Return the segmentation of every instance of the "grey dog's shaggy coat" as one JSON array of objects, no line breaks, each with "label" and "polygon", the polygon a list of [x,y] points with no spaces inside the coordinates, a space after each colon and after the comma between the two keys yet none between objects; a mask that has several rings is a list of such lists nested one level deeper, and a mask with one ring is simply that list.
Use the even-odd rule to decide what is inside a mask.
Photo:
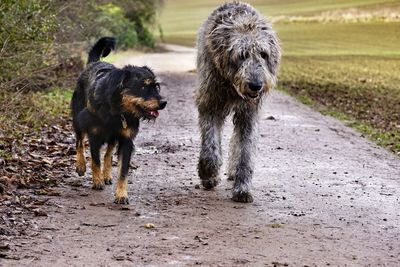
[{"label": "grey dog's shaggy coat", "polygon": [[233,113],[234,132],[230,144],[228,171],[228,179],[234,180],[232,200],[240,202],[252,202],[253,198],[250,191],[253,168],[253,157],[255,146],[257,116],[263,96],[276,85],[276,76],[280,58],[280,49],[279,42],[270,24],[252,7],[245,3],[234,2],[224,4],[214,10],[199,30],[197,43],[198,49],[197,64],[199,83],[196,99],[199,115],[199,123],[201,131],[201,149],[198,166],[198,172],[204,187],[209,190],[219,183],[219,170],[222,164],[221,141],[221,129],[227,115]]}]

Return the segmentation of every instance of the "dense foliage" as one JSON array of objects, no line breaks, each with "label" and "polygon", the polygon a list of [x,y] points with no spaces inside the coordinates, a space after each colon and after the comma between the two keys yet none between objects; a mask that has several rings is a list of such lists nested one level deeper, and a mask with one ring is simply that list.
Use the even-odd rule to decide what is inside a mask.
[{"label": "dense foliage", "polygon": [[55,62],[48,62],[51,58],[47,57],[52,43],[54,39],[53,35],[57,28],[55,15],[50,10],[50,6],[44,3],[40,0],[5,0],[0,2],[0,43],[1,47],[0,54],[0,70],[1,68],[0,82],[3,83],[11,80],[22,85],[22,81],[44,70]]},{"label": "dense foliage", "polygon": [[90,0],[86,1],[78,0],[65,1],[61,0],[48,1],[44,0],[1,0],[0,5],[0,70],[1,68],[0,79],[1,88],[17,90],[26,89],[42,89],[61,81],[66,69],[69,74],[74,67],[79,70],[82,64],[81,59],[81,52],[88,44],[103,35],[111,35],[116,37],[120,48],[125,49],[140,46],[154,47],[154,39],[151,28],[155,22],[156,11],[160,4],[161,0],[128,0],[100,1]]}]

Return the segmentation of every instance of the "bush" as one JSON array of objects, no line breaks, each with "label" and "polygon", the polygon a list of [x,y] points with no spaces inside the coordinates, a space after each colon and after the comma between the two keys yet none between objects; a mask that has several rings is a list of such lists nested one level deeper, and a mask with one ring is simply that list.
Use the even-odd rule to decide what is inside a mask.
[{"label": "bush", "polygon": [[114,1],[117,3],[108,3],[97,7],[100,12],[99,17],[97,21],[101,28],[100,33],[101,36],[108,35],[114,35],[117,39],[117,45],[123,49],[132,48],[138,45],[153,48],[155,45],[155,38],[150,28],[155,22],[157,8],[161,6],[161,1],[154,0],[152,1],[139,0],[135,1],[126,1],[122,0],[120,1]]},{"label": "bush", "polygon": [[126,11],[126,17],[135,23],[135,29],[138,35],[139,39],[139,43],[143,46],[154,47],[155,43],[155,39],[150,27],[156,24],[156,11],[162,7],[164,1],[157,0],[149,1],[143,0],[139,0],[134,4],[130,1],[121,0],[121,5],[125,7]]},{"label": "bush", "polygon": [[0,80],[0,84],[4,84],[10,81],[14,82],[13,86],[16,90],[27,87],[33,83],[32,79],[46,79],[37,74],[50,68],[55,62],[47,56],[51,51],[54,38],[54,33],[56,29],[56,20],[55,16],[50,10],[50,6],[44,0],[2,0],[0,4],[0,67],[1,71]]},{"label": "bush", "polygon": [[114,5],[116,4],[108,3],[109,4],[102,5],[98,7],[100,14],[97,21],[101,28],[100,32],[100,36],[109,36],[111,35],[116,37],[118,46],[123,49],[132,48],[138,44],[138,38],[137,34],[135,30],[135,23],[126,18],[124,12],[121,7]]},{"label": "bush", "polygon": [[[155,21],[156,9],[160,0],[115,0],[111,2],[91,0],[86,1],[78,0],[67,1],[63,0],[1,0],[0,5],[0,88],[14,91],[35,89],[40,90],[56,85],[61,86],[68,84],[68,78],[59,75],[66,74],[70,77],[75,77],[82,65],[79,61],[82,50],[88,42],[105,35],[111,35],[116,36],[119,47],[123,49],[131,48],[139,45],[153,47],[155,42],[150,28]],[[70,62],[78,64],[71,67]],[[66,66],[68,71],[61,70]]]},{"label": "bush", "polygon": [[150,31],[148,28],[143,28],[139,36],[140,36],[139,43],[143,46],[147,47],[154,48],[155,44],[155,40],[154,36]]}]

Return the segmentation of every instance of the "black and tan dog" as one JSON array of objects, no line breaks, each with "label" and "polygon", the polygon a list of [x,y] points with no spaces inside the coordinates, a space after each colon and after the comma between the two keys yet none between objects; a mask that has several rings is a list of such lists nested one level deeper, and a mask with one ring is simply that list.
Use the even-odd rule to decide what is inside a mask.
[{"label": "black and tan dog", "polygon": [[[147,66],[139,67],[128,65],[121,69],[117,68],[111,64],[99,61],[101,57],[107,56],[115,47],[115,38],[105,37],[98,40],[89,53],[87,67],[79,77],[71,102],[74,130],[76,134],[76,147],[77,153],[76,170],[80,176],[84,175],[86,168],[84,152],[84,137],[88,137],[90,146],[93,189],[100,190],[104,189],[105,184],[111,184],[112,174],[111,175],[113,149],[118,144],[118,179],[115,194],[115,203],[128,204],[127,179],[131,155],[134,149],[133,140],[138,134],[140,119],[155,120],[159,115],[158,111],[164,108],[167,103],[159,94],[160,86],[153,72]],[[103,171],[101,172],[100,150],[104,143],[108,145],[104,156]]]}]

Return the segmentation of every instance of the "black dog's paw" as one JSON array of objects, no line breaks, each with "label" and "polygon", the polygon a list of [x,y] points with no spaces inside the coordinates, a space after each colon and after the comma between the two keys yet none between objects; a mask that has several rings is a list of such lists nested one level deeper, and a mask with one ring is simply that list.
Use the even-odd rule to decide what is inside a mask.
[{"label": "black dog's paw", "polygon": [[251,193],[250,192],[242,191],[234,191],[233,193],[232,200],[236,202],[249,203],[253,202],[254,199],[253,198]]},{"label": "black dog's paw", "polygon": [[120,204],[124,205],[129,204],[129,200],[128,197],[115,197],[114,203],[116,204]]},{"label": "black dog's paw", "polygon": [[93,183],[92,188],[94,190],[102,190],[106,187],[105,186],[104,182],[100,182],[102,183]]},{"label": "black dog's paw", "polygon": [[76,167],[76,171],[79,176],[84,176],[84,175],[86,171],[86,166],[78,166],[80,167]]},{"label": "black dog's paw", "polygon": [[209,190],[213,188],[219,184],[220,180],[218,177],[214,177],[216,178],[212,178],[206,179],[201,181],[203,186],[206,190]]},{"label": "black dog's paw", "polygon": [[107,185],[111,185],[112,183],[112,179],[110,178],[106,179],[104,179],[104,183]]}]

